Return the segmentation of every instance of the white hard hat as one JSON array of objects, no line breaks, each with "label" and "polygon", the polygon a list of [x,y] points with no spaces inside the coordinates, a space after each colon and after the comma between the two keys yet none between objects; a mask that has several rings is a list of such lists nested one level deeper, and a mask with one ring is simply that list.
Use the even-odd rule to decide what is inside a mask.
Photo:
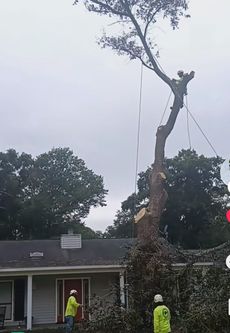
[{"label": "white hard hat", "polygon": [[159,294],[158,294],[154,296],[154,302],[156,303],[163,302],[163,297]]},{"label": "white hard hat", "polygon": [[76,291],[78,290],[73,289],[70,291],[70,295],[75,294],[79,293]]}]

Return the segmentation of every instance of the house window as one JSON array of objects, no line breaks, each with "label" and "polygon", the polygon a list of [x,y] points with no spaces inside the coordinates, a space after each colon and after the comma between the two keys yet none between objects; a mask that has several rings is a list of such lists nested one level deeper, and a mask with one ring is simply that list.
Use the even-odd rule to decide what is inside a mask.
[{"label": "house window", "polygon": [[0,281],[0,306],[6,306],[6,309],[5,320],[12,320],[12,281]]}]

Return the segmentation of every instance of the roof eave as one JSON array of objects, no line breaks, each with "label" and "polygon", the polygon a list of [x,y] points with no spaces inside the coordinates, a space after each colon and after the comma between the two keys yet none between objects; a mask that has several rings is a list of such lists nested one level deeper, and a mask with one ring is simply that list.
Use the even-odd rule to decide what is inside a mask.
[{"label": "roof eave", "polygon": [[16,268],[4,268],[0,269],[0,276],[13,275],[50,275],[63,273],[67,274],[76,273],[98,273],[115,272],[119,272],[124,270],[126,266],[124,265],[88,265],[84,266],[72,266],[40,267]]}]

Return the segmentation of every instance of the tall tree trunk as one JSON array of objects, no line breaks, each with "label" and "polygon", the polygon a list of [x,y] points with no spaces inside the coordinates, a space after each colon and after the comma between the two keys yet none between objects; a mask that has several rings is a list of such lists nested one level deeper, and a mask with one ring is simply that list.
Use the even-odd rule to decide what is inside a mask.
[{"label": "tall tree trunk", "polygon": [[195,73],[191,72],[190,74],[183,74],[180,80],[172,80],[173,86],[174,100],[168,120],[166,124],[158,127],[156,135],[155,154],[154,162],[152,166],[152,171],[150,177],[150,197],[149,204],[145,212],[145,214],[140,220],[137,225],[138,231],[138,237],[143,240],[155,239],[158,234],[160,221],[161,217],[167,201],[168,195],[165,189],[165,180],[166,178],[164,165],[165,153],[165,148],[166,140],[169,135],[174,127],[176,120],[180,110],[183,106],[184,95],[187,94],[187,85],[191,79],[193,79]]}]

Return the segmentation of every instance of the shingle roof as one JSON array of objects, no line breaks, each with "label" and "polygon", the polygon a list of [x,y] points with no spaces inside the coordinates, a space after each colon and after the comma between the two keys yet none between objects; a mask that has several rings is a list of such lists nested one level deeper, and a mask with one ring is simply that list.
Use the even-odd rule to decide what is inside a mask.
[{"label": "shingle roof", "polygon": [[[62,249],[60,245],[60,240],[36,240],[14,241],[0,241],[0,269],[34,268],[39,267],[46,267],[50,268],[55,267],[87,266],[106,265],[118,265],[123,263],[123,260],[128,250],[137,241],[133,239],[94,239],[90,240],[82,240],[82,247],[77,249]],[[184,251],[183,250],[175,256],[172,260],[173,263],[194,262],[209,262],[225,264],[225,259],[230,253],[230,241],[215,248],[201,251],[196,250]],[[43,252],[43,257],[37,258],[31,258],[29,254],[35,252]]]},{"label": "shingle roof", "polygon": [[[17,268],[40,267],[82,266],[95,265],[112,265],[121,264],[128,248],[132,245],[133,241],[132,239],[94,239],[90,240],[82,240],[82,248],[74,249],[62,249],[60,245],[60,240],[36,240],[14,241],[0,241],[0,270],[4,268]],[[30,252],[43,252],[43,257],[37,258],[30,258]]]},{"label": "shingle roof", "polygon": [[190,261],[197,262],[211,262],[215,264],[221,264],[225,265],[225,261],[228,255],[230,255],[230,241],[228,241],[216,247],[204,250],[191,250],[183,251],[184,255],[186,255],[189,260],[190,258]]}]

